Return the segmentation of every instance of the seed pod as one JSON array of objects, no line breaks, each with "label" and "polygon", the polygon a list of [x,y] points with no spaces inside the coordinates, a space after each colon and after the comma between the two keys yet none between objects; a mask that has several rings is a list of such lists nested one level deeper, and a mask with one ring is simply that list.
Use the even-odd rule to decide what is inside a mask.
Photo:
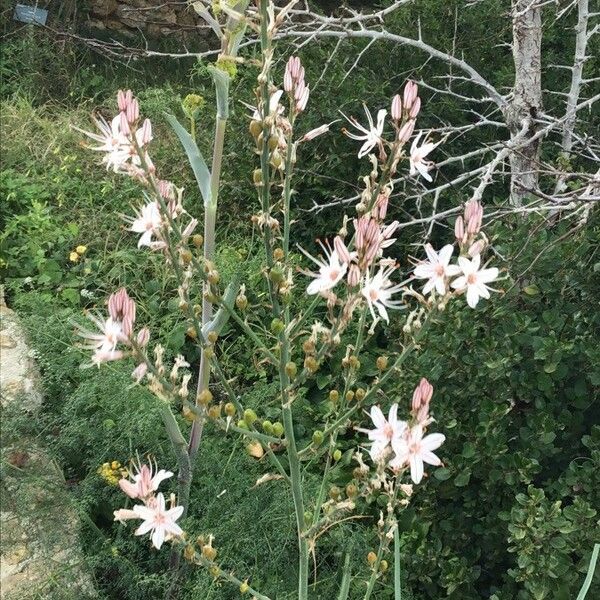
[{"label": "seed pod", "polygon": [[284,281],[285,277],[283,272],[278,268],[274,268],[270,270],[269,274],[269,278],[273,283],[278,284],[282,283]]},{"label": "seed pod", "polygon": [[203,244],[204,240],[202,235],[199,234],[195,234],[192,238],[192,242],[195,247],[197,248],[201,248]]},{"label": "seed pod", "polygon": [[230,417],[235,415],[236,413],[236,409],[234,404],[230,402],[228,402],[225,406],[225,414]]},{"label": "seed pod", "polygon": [[284,432],[284,428],[281,422],[275,422],[273,425],[273,433],[276,437],[280,437],[282,436]]},{"label": "seed pod", "polygon": [[297,365],[293,362],[289,361],[285,366],[285,369],[286,373],[290,379],[294,379],[297,373]]},{"label": "seed pod", "polygon": [[341,495],[341,490],[336,486],[332,486],[329,491],[329,497],[333,500],[338,501]]},{"label": "seed pod", "polygon": [[312,523],[313,517],[313,513],[310,511],[305,511],[304,513],[304,517],[305,525],[308,526]]},{"label": "seed pod", "polygon": [[377,558],[377,555],[375,554],[376,553],[372,551],[368,553],[367,558],[367,562],[371,565],[372,565],[376,562]]},{"label": "seed pod", "polygon": [[280,261],[284,258],[284,253],[283,249],[279,248],[276,248],[273,252],[273,256],[275,260]]},{"label": "seed pod", "polygon": [[216,558],[217,552],[215,548],[214,548],[210,545],[206,545],[202,547],[202,555],[207,559],[211,561],[212,561]]},{"label": "seed pod", "polygon": [[310,356],[306,358],[304,362],[304,366],[309,372],[314,373],[318,370],[318,364],[314,357]]},{"label": "seed pod", "polygon": [[271,325],[271,329],[272,333],[277,334],[279,334],[283,332],[285,328],[285,325],[281,319],[276,318],[272,320]]},{"label": "seed pod", "polygon": [[355,393],[351,390],[350,390],[346,393],[345,398],[348,403],[352,401],[354,398]]},{"label": "seed pod", "polygon": [[359,400],[359,402],[363,400],[366,394],[366,391],[362,388],[358,388],[355,393],[355,397],[358,402]]},{"label": "seed pod", "polygon": [[360,363],[359,359],[355,356],[351,356],[349,359],[350,365],[352,368],[356,370],[360,368]]},{"label": "seed pod", "polygon": [[239,294],[236,299],[236,305],[238,309],[242,311],[246,309],[248,305],[248,301],[247,297],[243,294]]},{"label": "seed pod", "polygon": [[207,337],[209,342],[213,344],[217,341],[218,337],[218,334],[214,331],[210,331]]},{"label": "seed pod", "polygon": [[248,426],[245,420],[242,419],[238,421],[237,426],[239,428],[245,430],[249,430]]},{"label": "seed pod", "polygon": [[379,371],[383,371],[387,368],[388,362],[388,357],[386,356],[381,356],[377,358],[377,367]]},{"label": "seed pod", "polygon": [[342,454],[341,450],[337,449],[336,449],[333,454],[333,458],[336,462],[340,460],[342,456]]},{"label": "seed pod", "polygon": [[204,354],[205,358],[210,361],[211,360],[214,358],[215,354],[213,349],[209,347],[207,347],[206,349],[205,347]]},{"label": "seed pod", "polygon": [[192,258],[192,253],[188,250],[186,249],[181,251],[180,255],[183,265],[187,265],[191,262]]},{"label": "seed pod", "polygon": [[262,185],[263,180],[262,175],[262,170],[260,169],[255,169],[253,172],[253,181],[255,185]]},{"label": "seed pod", "polygon": [[196,327],[191,326],[186,330],[186,334],[189,338],[193,339],[197,339],[197,332],[195,328]]},{"label": "seed pod", "polygon": [[220,280],[220,276],[217,270],[210,270],[208,274],[207,278],[210,284],[214,285],[218,284]]},{"label": "seed pod", "polygon": [[184,550],[184,558],[189,562],[191,562],[195,555],[195,551],[193,546],[191,544],[187,544]]},{"label": "seed pod", "polygon": [[212,401],[213,400],[213,396],[209,389],[205,389],[201,391],[200,391],[197,397],[197,399],[198,403],[204,406],[208,406]]},{"label": "seed pod", "polygon": [[388,569],[388,563],[385,559],[380,561],[379,569],[381,573],[385,573]]},{"label": "seed pod", "polygon": [[272,435],[273,434],[273,430],[274,428],[272,422],[268,420],[264,420],[262,424],[262,428],[264,432],[268,435]]},{"label": "seed pod", "polygon": [[324,439],[324,435],[322,431],[321,430],[317,430],[313,432],[312,439],[313,444],[317,447],[321,445]]},{"label": "seed pod", "polygon": [[339,399],[339,394],[338,390],[331,390],[329,394],[329,398],[332,403],[337,403]]},{"label": "seed pod", "polygon": [[249,126],[249,131],[251,135],[255,138],[257,138],[262,132],[262,125],[260,121],[256,120],[251,120]]},{"label": "seed pod", "polygon": [[244,420],[249,426],[253,424],[257,419],[258,418],[254,410],[250,409],[246,409],[244,412]]},{"label": "seed pod", "polygon": [[213,419],[217,419],[221,417],[221,405],[214,405],[209,408],[208,413],[209,418]]},{"label": "seed pod", "polygon": [[310,354],[314,352],[315,350],[315,344],[310,338],[306,340],[303,343],[302,347],[305,354]]},{"label": "seed pod", "polygon": [[243,594],[247,593],[249,589],[249,586],[247,582],[242,582],[240,585],[240,593]]},{"label": "seed pod", "polygon": [[357,496],[358,492],[358,488],[353,483],[349,483],[346,487],[346,494],[348,498],[353,498]]}]

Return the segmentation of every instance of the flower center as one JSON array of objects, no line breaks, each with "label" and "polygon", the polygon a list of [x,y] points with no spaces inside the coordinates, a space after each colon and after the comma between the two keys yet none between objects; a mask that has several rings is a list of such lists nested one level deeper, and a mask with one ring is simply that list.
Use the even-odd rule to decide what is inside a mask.
[{"label": "flower center", "polygon": [[379,297],[379,294],[377,290],[373,289],[372,288],[369,292],[369,296],[372,301],[377,301]]},{"label": "flower center", "polygon": [[476,284],[477,282],[477,277],[475,273],[472,273],[467,276],[467,283],[470,285]]},{"label": "flower center", "polygon": [[445,272],[444,266],[440,264],[438,264],[434,267],[434,271],[436,275],[440,277],[444,276]]},{"label": "flower center", "polygon": [[335,281],[339,276],[340,271],[336,269],[332,269],[329,274],[329,277],[331,281]]},{"label": "flower center", "polygon": [[386,423],[383,429],[383,432],[386,437],[391,440],[393,436],[393,430],[392,426],[388,423]]},{"label": "flower center", "polygon": [[419,442],[415,442],[411,444],[410,443],[409,449],[410,453],[415,455],[420,454],[420,444]]}]

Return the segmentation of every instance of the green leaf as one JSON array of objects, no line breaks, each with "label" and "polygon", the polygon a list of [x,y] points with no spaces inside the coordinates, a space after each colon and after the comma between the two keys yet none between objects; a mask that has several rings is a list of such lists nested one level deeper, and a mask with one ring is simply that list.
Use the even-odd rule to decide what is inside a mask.
[{"label": "green leaf", "polygon": [[444,481],[450,478],[451,474],[449,469],[445,467],[443,467],[436,469],[433,473],[434,477],[440,481]]},{"label": "green leaf", "polygon": [[190,165],[192,168],[198,184],[204,203],[205,207],[211,203],[211,188],[210,190],[211,175],[206,163],[196,143],[188,132],[173,115],[165,114],[166,117],[179,139],[186,152]]},{"label": "green leaf", "polygon": [[213,79],[215,85],[217,105],[217,115],[219,119],[227,119],[229,115],[229,110],[228,106],[229,100],[229,88],[230,78],[228,74],[222,70],[212,65],[208,65],[208,69]]},{"label": "green leaf", "polygon": [[469,470],[465,470],[458,474],[454,481],[454,485],[457,487],[465,487],[469,483],[471,475],[471,473]]},{"label": "green leaf", "polygon": [[522,290],[528,295],[533,296],[539,294],[539,288],[534,284],[534,285],[527,286]]}]

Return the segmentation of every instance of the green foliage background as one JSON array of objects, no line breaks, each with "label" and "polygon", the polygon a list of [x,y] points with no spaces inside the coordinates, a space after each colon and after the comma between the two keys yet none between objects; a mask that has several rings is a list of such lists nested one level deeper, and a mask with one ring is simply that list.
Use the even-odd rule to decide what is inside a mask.
[{"label": "green foliage background", "polygon": [[[580,586],[593,543],[600,540],[597,509],[600,505],[599,349],[600,229],[597,210],[586,227],[561,242],[566,225],[546,229],[536,217],[503,219],[489,229],[500,266],[511,266],[499,295],[474,313],[455,302],[428,334],[425,351],[410,360],[387,400],[407,403],[418,379],[425,374],[435,386],[434,413],[448,440],[443,448],[444,463],[418,491],[402,517],[403,571],[406,598],[571,600]],[[82,371],[83,354],[73,346],[73,324],[118,286],[126,284],[138,303],[140,316],[173,355],[180,351],[194,359],[169,276],[159,257],[138,252],[120,217],[140,198],[135,185],[102,170],[69,125],[88,129],[91,109],[111,114],[116,88],[133,87],[157,131],[153,159],[165,176],[186,187],[186,207],[198,216],[201,203],[183,154],[161,116],[165,110],[181,116],[180,101],[188,92],[199,93],[212,103],[212,91],[202,63],[137,61],[134,68],[106,61],[77,46],[58,42],[42,32],[26,29],[11,34],[1,51],[3,139],[0,216],[3,276],[10,301],[23,317],[43,370],[46,401],[38,423],[9,415],[3,421],[3,443],[18,444],[19,436],[30,431],[44,440],[63,469],[81,513],[83,548],[105,598],[160,598],[167,583],[165,558],[112,522],[112,510],[122,505],[122,495],[99,478],[96,470],[104,462],[152,453],[161,465],[175,467],[152,395],[130,385],[131,365],[109,365],[97,371]],[[259,589],[281,600],[294,598],[295,549],[290,497],[278,482],[252,487],[265,468],[245,454],[242,441],[208,429],[192,493],[194,509],[185,526],[189,532],[215,534],[220,560]],[[442,71],[407,49],[374,46],[347,79],[345,74],[362,44],[344,44],[311,96],[311,109],[301,125],[307,129],[345,114],[359,114],[362,101],[373,107],[384,106],[408,76],[433,77]],[[219,267],[224,276],[241,269],[245,281],[258,283],[261,258],[249,221],[255,201],[251,175],[254,164],[242,100],[251,103],[256,70],[243,66],[234,83],[231,128],[227,141],[221,209]],[[353,194],[361,171],[353,145],[337,130],[302,152],[296,208]],[[509,38],[509,24],[501,15],[506,3],[494,0],[462,13],[456,44],[499,88],[511,82],[509,49],[496,46]],[[375,541],[371,528],[378,515],[376,506],[363,507],[371,519],[334,528],[322,541],[316,559],[319,575],[314,598],[335,597],[343,550],[352,552],[352,572],[358,582],[369,576],[365,558]],[[245,392],[244,401],[264,418],[273,418],[266,407],[274,392],[251,350],[231,326],[219,349]],[[428,36],[442,49],[451,48],[458,2],[422,0],[403,10],[391,25],[397,31],[413,31],[419,17]],[[445,120],[459,125],[469,118],[455,100],[425,92],[422,128]],[[237,590],[216,584],[207,573],[191,571],[181,595],[186,600],[239,598]],[[299,212],[296,234],[302,243],[313,244],[314,231],[325,237],[339,227],[339,209],[322,213]],[[309,399],[297,431],[300,440],[309,441],[314,421],[324,411],[327,380],[306,391]],[[545,39],[547,64],[563,62],[572,47],[572,39],[550,24]],[[323,42],[302,51],[309,81],[317,81],[334,46]],[[392,326],[370,343],[369,358],[395,350],[401,333]],[[397,252],[403,262],[422,232],[404,232]],[[209,144],[213,125],[209,109],[198,118],[201,143]],[[453,190],[440,200],[440,208],[457,206],[469,191]],[[568,85],[565,73],[548,69],[546,79],[559,90]],[[345,486],[351,468],[343,458],[332,482]],[[376,588],[378,600],[394,597],[389,576]],[[487,206],[505,202],[504,188],[490,188]],[[349,429],[339,442],[343,452],[356,446],[357,437]],[[69,252],[82,243],[88,250],[77,265],[68,261]],[[449,155],[465,149],[460,140],[439,149]],[[405,216],[415,209],[395,205],[396,216]],[[446,232],[441,226],[433,235],[445,240]],[[492,141],[483,134],[468,143]]]}]

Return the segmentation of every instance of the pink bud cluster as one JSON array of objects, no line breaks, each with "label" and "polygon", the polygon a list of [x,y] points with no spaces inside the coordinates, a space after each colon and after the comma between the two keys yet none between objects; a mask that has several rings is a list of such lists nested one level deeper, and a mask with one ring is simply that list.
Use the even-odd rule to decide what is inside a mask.
[{"label": "pink bud cluster", "polygon": [[411,81],[408,81],[405,86],[402,97],[398,93],[393,97],[391,105],[391,115],[394,126],[397,132],[397,140],[402,143],[408,142],[414,131],[416,120],[421,108],[421,100],[418,96],[418,85]]},{"label": "pink bud cluster", "polygon": [[290,57],[286,65],[284,76],[284,91],[293,99],[295,112],[298,114],[305,110],[309,98],[310,90],[304,79],[305,70],[301,63],[300,58],[296,57]]},{"label": "pink bud cluster", "polygon": [[456,219],[454,229],[455,237],[461,249],[466,249],[468,254],[472,257],[479,254],[484,250],[486,243],[484,238],[477,239],[481,231],[483,214],[483,207],[478,201],[472,200],[465,204],[464,213]]},{"label": "pink bud cluster", "polygon": [[413,394],[412,401],[411,414],[417,422],[424,426],[428,425],[431,421],[429,414],[429,406],[433,393],[433,387],[426,378],[422,378],[419,384],[415,389]]}]

